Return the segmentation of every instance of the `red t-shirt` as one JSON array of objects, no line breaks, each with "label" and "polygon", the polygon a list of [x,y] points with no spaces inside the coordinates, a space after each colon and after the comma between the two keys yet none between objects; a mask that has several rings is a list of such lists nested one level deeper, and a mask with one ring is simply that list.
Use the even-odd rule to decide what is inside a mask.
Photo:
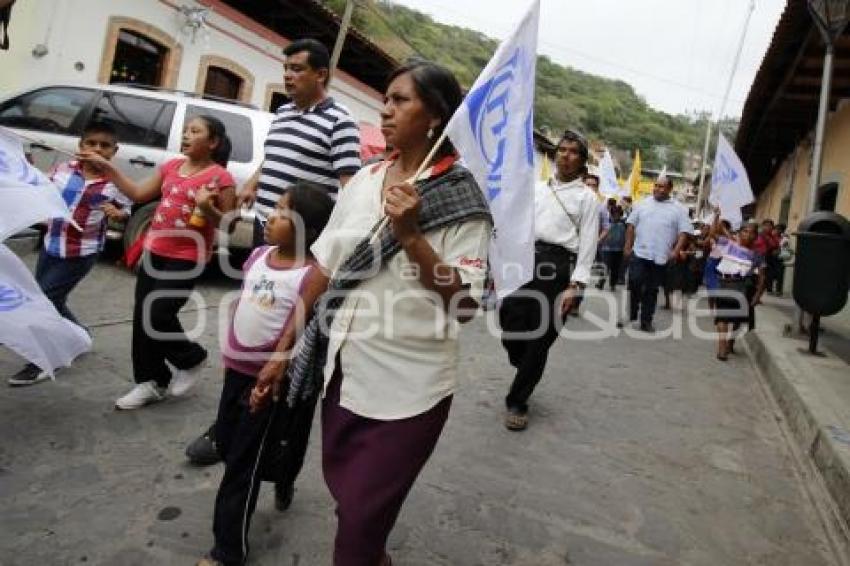
[{"label": "red t-shirt", "polygon": [[757,237],[753,247],[758,253],[764,257],[772,255],[774,251],[778,250],[780,246],[780,239],[772,234],[766,235],[764,233],[760,233]]},{"label": "red t-shirt", "polygon": [[[163,164],[160,169],[162,180],[162,198],[154,214],[145,244],[145,249],[160,256],[197,262],[208,262],[211,256],[215,227],[208,218],[204,227],[199,228],[191,225],[189,221],[196,206],[195,195],[198,189],[204,186],[216,194],[223,188],[235,186],[235,182],[226,169],[216,164],[190,176],[180,175],[179,170],[185,159],[177,158]],[[200,240],[194,235],[182,235],[187,233],[200,235]]]}]

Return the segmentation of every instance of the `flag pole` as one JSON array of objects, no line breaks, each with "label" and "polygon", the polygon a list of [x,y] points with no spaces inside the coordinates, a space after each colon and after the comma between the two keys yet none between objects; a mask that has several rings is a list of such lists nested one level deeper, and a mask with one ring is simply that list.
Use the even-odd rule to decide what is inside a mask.
[{"label": "flag pole", "polygon": [[[444,128],[443,132],[437,140],[432,146],[429,152],[423,160],[415,173],[404,182],[406,183],[413,183],[423,172],[436,154],[437,150],[443,143],[447,137],[448,128]],[[387,225],[389,221],[389,217],[382,210],[383,216],[378,226],[373,233],[369,241],[370,245],[374,244],[380,233]]]}]

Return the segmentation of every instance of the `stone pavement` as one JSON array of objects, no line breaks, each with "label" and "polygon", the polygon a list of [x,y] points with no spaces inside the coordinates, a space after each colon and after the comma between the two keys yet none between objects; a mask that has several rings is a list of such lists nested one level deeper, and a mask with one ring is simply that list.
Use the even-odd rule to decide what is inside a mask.
[{"label": "stone pavement", "polygon": [[[523,433],[510,433],[502,427],[502,399],[511,375],[498,340],[486,330],[493,317],[477,319],[464,328],[461,343],[461,387],[437,451],[414,488],[390,540],[390,550],[399,566],[724,565],[813,566],[847,564],[782,430],[779,414],[744,354],[735,356],[726,364],[714,360],[714,345],[683,331],[681,339],[644,340],[625,334],[606,339],[560,340],[552,350],[548,371],[533,400],[531,428]],[[222,372],[215,362],[205,372],[205,380],[190,397],[131,412],[114,412],[112,402],[130,386],[129,343],[132,276],[103,262],[72,298],[72,309],[94,329],[95,348],[52,382],[25,389],[0,388],[0,565],[15,566],[67,564],[142,565],[189,565],[211,545],[211,512],[221,468],[196,469],[185,464],[184,445],[207,426],[214,415]],[[271,488],[262,490],[251,534],[253,565],[328,566],[334,526],[332,503],[322,482],[316,435],[291,509],[283,515],[273,510]],[[201,339],[214,349],[216,301],[234,285],[214,277],[202,285],[208,323]],[[0,376],[14,373],[21,361],[6,350],[0,352]],[[661,312],[656,323],[660,330],[681,321],[677,313]],[[570,321],[570,328],[591,329],[590,321]],[[589,300],[589,319],[602,307]],[[190,324],[200,312],[189,312],[184,319]]]}]

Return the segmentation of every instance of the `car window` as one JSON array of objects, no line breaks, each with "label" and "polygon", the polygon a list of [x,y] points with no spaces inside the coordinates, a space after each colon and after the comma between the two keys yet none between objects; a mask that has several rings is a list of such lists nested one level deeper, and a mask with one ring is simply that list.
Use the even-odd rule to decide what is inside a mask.
[{"label": "car window", "polygon": [[131,144],[148,146],[165,149],[167,145],[168,135],[175,104],[164,101],[109,92],[104,92],[93,111],[92,120],[109,123],[115,128],[118,138],[119,144]]},{"label": "car window", "polygon": [[47,88],[27,93],[0,104],[0,125],[62,134],[79,135],[80,124],[77,119],[81,112],[90,102],[95,94],[93,90],[62,87]]},{"label": "car window", "polygon": [[223,122],[232,146],[230,161],[234,161],[247,163],[253,160],[253,148],[252,125],[250,118],[244,115],[201,106],[188,105],[184,124],[194,117],[201,114],[207,114],[217,118]]}]

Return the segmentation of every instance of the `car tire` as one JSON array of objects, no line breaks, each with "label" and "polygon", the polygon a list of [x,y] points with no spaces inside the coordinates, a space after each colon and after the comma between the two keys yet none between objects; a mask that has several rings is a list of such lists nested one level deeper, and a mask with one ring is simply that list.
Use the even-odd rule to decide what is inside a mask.
[{"label": "car tire", "polygon": [[156,201],[145,204],[132,213],[126,224],[123,236],[123,245],[125,253],[149,226],[152,220],[154,212],[160,202]]}]

